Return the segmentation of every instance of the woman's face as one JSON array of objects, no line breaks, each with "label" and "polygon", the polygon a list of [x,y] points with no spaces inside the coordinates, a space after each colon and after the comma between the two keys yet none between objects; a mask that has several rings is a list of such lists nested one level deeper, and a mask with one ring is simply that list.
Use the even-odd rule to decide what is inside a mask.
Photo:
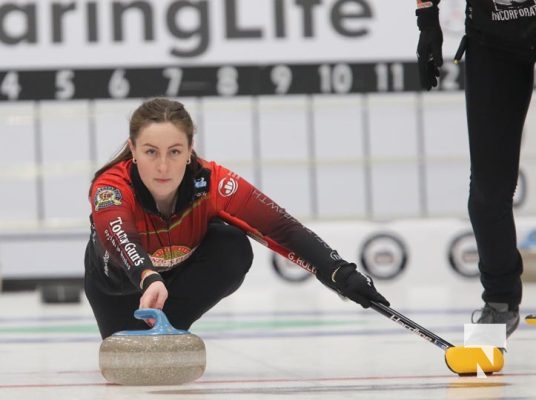
[{"label": "woman's face", "polygon": [[129,139],[129,145],[138,168],[141,179],[156,201],[167,201],[173,198],[179,185],[183,179],[187,163],[191,156],[192,149],[189,145],[186,133],[170,122],[152,123],[142,128],[134,144]]}]

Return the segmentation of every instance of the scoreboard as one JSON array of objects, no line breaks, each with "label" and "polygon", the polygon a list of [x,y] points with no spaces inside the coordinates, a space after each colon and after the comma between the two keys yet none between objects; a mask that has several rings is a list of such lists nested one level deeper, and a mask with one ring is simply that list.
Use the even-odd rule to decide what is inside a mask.
[{"label": "scoreboard", "polygon": [[[107,99],[145,98],[156,96],[181,97],[210,97],[300,95],[411,92],[420,91],[417,62],[389,61],[385,62],[351,62],[242,65],[165,66],[143,68],[139,67],[86,69],[82,68],[0,70],[0,101]],[[438,91],[455,91],[463,89],[463,64],[444,63]]]}]

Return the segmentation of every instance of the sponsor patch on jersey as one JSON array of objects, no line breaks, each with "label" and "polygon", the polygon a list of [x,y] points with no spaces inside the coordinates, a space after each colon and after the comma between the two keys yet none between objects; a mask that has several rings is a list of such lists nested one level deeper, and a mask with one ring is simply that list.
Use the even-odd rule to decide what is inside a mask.
[{"label": "sponsor patch on jersey", "polygon": [[180,246],[175,245],[167,247],[161,248],[155,251],[150,257],[154,267],[158,270],[161,271],[169,269],[182,262],[189,258],[195,249],[196,248],[192,249],[186,246]]},{"label": "sponsor patch on jersey", "polygon": [[95,212],[100,210],[111,206],[118,205],[122,204],[122,196],[120,191],[116,188],[108,186],[104,186],[99,188],[96,193],[94,198],[94,202]]},{"label": "sponsor patch on jersey", "polygon": [[200,177],[202,178],[195,179],[194,182],[194,187],[197,189],[206,189],[207,185],[207,182],[204,177]]},{"label": "sponsor patch on jersey", "polygon": [[494,5],[496,10],[507,9],[519,9],[524,7],[528,7],[534,5],[534,0],[493,0]]},{"label": "sponsor patch on jersey", "polygon": [[202,176],[194,180],[194,196],[195,198],[199,198],[207,195],[209,186],[209,177],[208,175],[206,176]]},{"label": "sponsor patch on jersey", "polygon": [[491,20],[495,22],[498,21],[513,21],[528,18],[534,18],[536,15],[536,0],[493,0],[494,8],[491,13]]},{"label": "sponsor patch on jersey", "polygon": [[238,187],[238,181],[232,177],[226,177],[221,179],[218,185],[218,191],[222,197],[228,197],[232,195],[237,191]]}]

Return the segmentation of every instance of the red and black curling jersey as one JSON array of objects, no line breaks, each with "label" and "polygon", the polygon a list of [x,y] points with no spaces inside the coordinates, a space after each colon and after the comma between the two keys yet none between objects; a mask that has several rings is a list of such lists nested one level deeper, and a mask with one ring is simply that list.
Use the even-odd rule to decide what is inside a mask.
[{"label": "red and black curling jersey", "polygon": [[94,182],[90,190],[92,235],[86,254],[86,261],[94,271],[106,275],[115,289],[123,292],[139,290],[141,270],[149,269],[161,272],[177,267],[192,254],[205,236],[209,221],[217,217],[245,231],[248,235],[275,251],[294,260],[303,267],[315,273],[317,268],[325,268],[341,262],[340,255],[314,233],[300,223],[266,195],[235,173],[214,162],[198,159],[199,167],[195,173],[189,165],[178,189],[178,200],[173,214],[168,218],[163,217],[158,211],[152,196],[141,180],[136,165],[131,160],[120,162],[104,172]]}]

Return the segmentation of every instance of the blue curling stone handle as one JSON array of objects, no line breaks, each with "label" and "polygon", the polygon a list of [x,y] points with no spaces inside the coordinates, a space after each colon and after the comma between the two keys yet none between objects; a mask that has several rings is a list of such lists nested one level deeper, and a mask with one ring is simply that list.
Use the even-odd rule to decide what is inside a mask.
[{"label": "blue curling stone handle", "polygon": [[165,335],[176,335],[189,334],[189,331],[181,330],[174,328],[170,323],[162,310],[150,308],[144,308],[135,310],[134,317],[141,320],[149,319],[151,318],[155,320],[155,324],[151,329],[143,330],[127,330],[114,333],[112,336],[142,336]]}]

